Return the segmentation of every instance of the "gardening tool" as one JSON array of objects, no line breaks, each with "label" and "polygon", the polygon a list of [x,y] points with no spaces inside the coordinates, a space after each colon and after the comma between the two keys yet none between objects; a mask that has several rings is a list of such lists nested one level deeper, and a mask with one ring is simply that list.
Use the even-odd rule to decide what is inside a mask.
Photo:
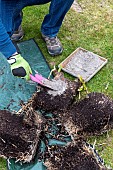
[{"label": "gardening tool", "polygon": [[36,73],[34,77],[31,73],[30,75],[30,79],[35,82],[40,84],[41,85],[45,87],[47,87],[53,90],[58,91],[59,90],[58,85],[58,84],[57,80],[53,79],[51,80],[47,79],[41,75],[37,73],[37,75]]}]

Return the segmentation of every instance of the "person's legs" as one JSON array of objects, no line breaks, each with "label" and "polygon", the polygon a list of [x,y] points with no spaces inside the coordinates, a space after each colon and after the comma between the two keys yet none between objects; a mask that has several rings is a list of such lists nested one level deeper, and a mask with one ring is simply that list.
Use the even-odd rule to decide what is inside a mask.
[{"label": "person's legs", "polygon": [[[28,0],[30,1],[26,0],[18,0],[15,5],[12,6],[14,6],[13,11],[13,17],[14,24],[15,30],[18,24],[19,26],[19,21],[21,24],[21,17],[19,17],[20,15],[21,10],[25,7],[28,6],[36,5],[45,4],[49,2],[50,2],[50,5],[49,12],[45,17],[42,24],[41,29],[42,34],[43,34],[50,37],[55,37],[57,35],[60,28],[63,20],[66,14],[67,13],[71,6],[74,1],[75,0]],[[11,0],[13,4],[14,3],[16,3],[12,0]],[[9,0],[5,0],[7,1]]]},{"label": "person's legs", "polygon": [[[14,9],[12,9],[12,15],[13,19],[12,17],[13,23],[13,35],[12,33],[8,33],[11,35],[11,40],[14,41],[18,41],[22,39],[24,35],[24,32],[21,25],[22,20],[23,16],[23,14],[22,9],[27,6],[37,5],[44,4],[50,2],[50,0],[28,0],[30,1],[24,0],[18,0],[18,2],[16,4]],[[19,12],[20,11],[22,12]]]},{"label": "person's legs", "polygon": [[61,0],[57,1],[55,0],[51,0],[51,2],[49,10],[49,14],[46,15],[42,24],[41,28],[42,36],[44,39],[46,43],[49,54],[54,55],[58,55],[62,53],[63,49],[61,44],[58,38],[57,39],[57,35],[58,33],[64,18],[66,14],[70,8],[74,0]]},{"label": "person's legs", "polygon": [[44,20],[42,24],[41,30],[42,34],[43,34],[50,37],[55,37],[57,35],[62,23],[64,18],[66,14],[70,8],[74,0],[51,0],[49,11],[49,14],[45,16]]},{"label": "person's legs", "polygon": [[16,1],[12,0],[4,0],[2,5],[4,9],[2,13],[3,19],[4,20],[2,20],[5,27],[10,36],[11,36],[13,32],[17,29],[17,26],[21,25],[21,19],[20,19],[17,21],[19,15],[22,9],[27,6],[43,4],[50,2],[51,2],[50,5],[49,14],[46,15],[42,24],[41,29],[42,35],[45,41],[48,49],[48,52],[52,55],[57,55],[61,53],[62,51],[62,47],[57,37],[56,37],[61,26],[63,20],[66,14],[70,8],[74,0],[28,0],[20,0]]}]

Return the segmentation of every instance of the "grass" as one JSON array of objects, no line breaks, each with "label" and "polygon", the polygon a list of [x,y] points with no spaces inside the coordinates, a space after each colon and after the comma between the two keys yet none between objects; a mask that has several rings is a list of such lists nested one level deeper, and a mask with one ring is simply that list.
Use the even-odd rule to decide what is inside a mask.
[{"label": "grass", "polygon": [[[113,99],[113,41],[113,1],[109,0],[103,1],[105,0],[79,0],[82,7],[83,11],[82,13],[78,13],[71,9],[67,14],[65,18],[62,26],[58,35],[63,45],[64,49],[63,54],[57,57],[51,57],[47,52],[45,44],[41,38],[40,27],[44,17],[48,13],[49,4],[37,6],[27,7],[23,10],[24,14],[23,23],[22,22],[25,33],[24,41],[34,37],[47,60],[51,68],[53,68],[53,62],[56,66],[77,48],[80,47],[84,48],[95,53],[108,59],[107,65],[102,68],[87,84],[87,86],[90,92],[94,91],[103,93],[107,95]],[[110,165],[113,169],[113,131],[108,132],[108,133],[101,136],[89,138],[90,143],[93,143],[96,139],[96,147],[102,157],[107,165]],[[5,170],[6,168],[4,160],[0,158],[0,169]],[[66,74],[65,74],[66,77],[73,78]]]},{"label": "grass", "polygon": [[0,170],[6,170],[6,161],[4,159],[0,158]]}]

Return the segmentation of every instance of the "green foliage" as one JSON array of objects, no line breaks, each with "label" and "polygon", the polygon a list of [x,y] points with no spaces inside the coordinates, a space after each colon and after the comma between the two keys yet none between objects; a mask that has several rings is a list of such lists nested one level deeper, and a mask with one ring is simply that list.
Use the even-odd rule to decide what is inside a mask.
[{"label": "green foliage", "polygon": [[[31,38],[34,38],[50,65],[51,69],[53,69],[54,65],[56,66],[72,53],[76,48],[81,47],[97,54],[108,59],[107,65],[98,72],[87,84],[88,91],[92,92],[94,91],[103,93],[113,98],[113,60],[113,1],[109,0],[103,1],[105,0],[79,0],[81,6],[83,10],[83,13],[78,13],[72,9],[68,13],[65,18],[62,26],[58,35],[63,45],[64,49],[63,54],[57,57],[52,57],[47,53],[46,46],[41,37],[40,28],[44,17],[48,12],[49,4],[37,6],[27,7],[23,10],[24,14],[23,23],[22,23],[25,34],[24,40],[27,40]],[[89,139],[90,143],[93,143],[96,138],[97,143],[96,147],[106,164],[110,165],[113,169],[113,130],[107,134]],[[0,169],[5,170],[5,162],[0,158]],[[72,79],[74,78],[65,73],[65,77]]]}]

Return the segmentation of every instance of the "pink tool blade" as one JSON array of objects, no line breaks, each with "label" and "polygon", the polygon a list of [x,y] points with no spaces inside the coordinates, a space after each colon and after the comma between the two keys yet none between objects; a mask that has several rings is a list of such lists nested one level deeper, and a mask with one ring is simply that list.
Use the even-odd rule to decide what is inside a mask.
[{"label": "pink tool blade", "polygon": [[54,83],[54,82],[51,81],[45,78],[40,75],[36,74],[35,76],[31,75],[30,76],[31,80],[40,84],[41,85],[56,91],[57,89]]},{"label": "pink tool blade", "polygon": [[31,80],[40,84],[42,84],[42,82],[38,79],[32,75],[30,73],[30,78]]},{"label": "pink tool blade", "polygon": [[40,81],[42,81],[46,79],[46,77],[45,79],[42,75],[36,74],[35,73],[35,77]]}]

